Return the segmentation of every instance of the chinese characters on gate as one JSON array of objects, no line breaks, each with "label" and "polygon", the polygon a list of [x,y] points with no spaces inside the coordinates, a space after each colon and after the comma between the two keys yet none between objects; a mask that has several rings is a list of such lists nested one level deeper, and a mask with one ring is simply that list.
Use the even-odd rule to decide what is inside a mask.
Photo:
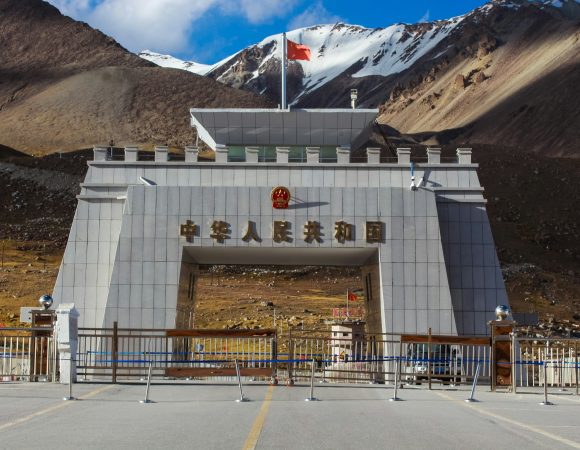
[{"label": "chinese characters on gate", "polygon": [[[271,238],[277,243],[289,242],[293,239],[290,222],[282,220],[273,221]],[[304,223],[302,230],[302,237],[306,243],[316,242],[321,243],[323,240],[322,225],[317,221],[309,220]],[[342,243],[355,240],[355,229],[354,225],[341,220],[334,223],[334,232],[333,237],[337,242]],[[229,223],[221,220],[214,220],[210,226],[210,232],[209,236],[217,242],[222,243],[227,239],[231,238],[231,228]],[[365,238],[368,243],[379,243],[383,241],[383,223],[378,221],[365,221]],[[180,225],[180,236],[185,237],[187,242],[193,242],[195,236],[198,235],[198,226],[189,219],[185,223]],[[246,242],[261,242],[262,239],[257,230],[256,223],[252,221],[248,221],[245,231],[241,239]]]}]

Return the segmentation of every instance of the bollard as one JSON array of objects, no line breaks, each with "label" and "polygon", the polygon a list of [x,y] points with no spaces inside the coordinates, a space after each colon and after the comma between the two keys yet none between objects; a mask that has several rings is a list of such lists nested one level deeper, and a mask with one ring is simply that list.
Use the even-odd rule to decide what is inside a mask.
[{"label": "bollard", "polygon": [[399,382],[398,380],[399,366],[400,362],[398,358],[396,361],[395,378],[394,393],[393,397],[388,400],[392,402],[402,400],[397,396],[398,390],[398,386]]},{"label": "bollard", "polygon": [[240,370],[237,358],[235,361],[236,375],[237,373],[238,382],[240,393],[240,398],[235,400],[239,403],[242,402],[246,402],[250,400],[244,397],[242,385],[240,371]]},{"label": "bollard", "polygon": [[311,365],[311,372],[310,389],[310,393],[309,397],[304,400],[306,401],[317,401],[318,399],[313,396],[314,384],[315,364],[314,360],[312,360]]},{"label": "bollard", "polygon": [[72,392],[73,374],[73,364],[74,360],[71,355],[71,357],[69,361],[69,393],[68,397],[63,397],[63,400],[65,401],[78,400],[73,396]]},{"label": "bollard", "polygon": [[150,403],[154,403],[153,401],[149,400],[149,394],[151,378],[152,368],[152,363],[150,360],[149,365],[148,374],[146,388],[145,398],[144,400],[140,400],[140,403],[145,404]]},{"label": "bollard", "polygon": [[474,397],[475,390],[477,385],[478,378],[480,370],[480,364],[479,361],[476,367],[476,371],[473,382],[471,390],[471,393],[469,398],[464,401],[466,402],[479,402]]},{"label": "bollard", "polygon": [[548,401],[548,396],[547,383],[548,385],[547,378],[547,364],[545,360],[543,364],[544,370],[543,368],[544,376],[544,401],[539,403],[541,404],[539,405],[548,406],[552,405],[554,404]]}]

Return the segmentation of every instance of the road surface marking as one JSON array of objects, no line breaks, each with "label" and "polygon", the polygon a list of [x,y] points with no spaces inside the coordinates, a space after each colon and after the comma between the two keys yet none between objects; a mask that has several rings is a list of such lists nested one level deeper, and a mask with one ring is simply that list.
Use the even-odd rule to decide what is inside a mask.
[{"label": "road surface marking", "polygon": [[273,390],[274,386],[269,386],[266,392],[263,403],[244,444],[243,450],[251,450],[255,449],[256,445],[263,427],[270,405],[273,394]]},{"label": "road surface marking", "polygon": [[[22,423],[32,419],[54,411],[58,410],[67,406],[75,402],[71,401],[64,402],[63,402],[36,412],[31,414],[6,423],[0,426],[0,431],[8,428]],[[113,387],[115,387],[111,385],[100,388],[79,397],[79,399],[87,399],[92,397]]]},{"label": "road surface marking", "polygon": [[580,443],[569,440],[548,432],[538,429],[533,426],[511,419],[501,415],[490,412],[461,401],[441,392],[437,392],[436,394],[442,397],[462,405],[463,406],[471,409],[478,413],[494,418],[503,422],[511,424],[532,432],[539,434],[563,444],[570,446],[570,447],[580,449]]}]

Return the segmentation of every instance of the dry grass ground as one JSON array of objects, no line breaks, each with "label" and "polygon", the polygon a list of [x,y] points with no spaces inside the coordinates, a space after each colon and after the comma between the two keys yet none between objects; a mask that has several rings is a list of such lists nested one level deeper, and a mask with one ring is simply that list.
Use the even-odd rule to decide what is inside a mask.
[{"label": "dry grass ground", "polygon": [[58,269],[62,258],[63,250],[55,247],[51,243],[36,242],[0,241],[0,324],[7,326],[20,326],[19,320],[20,306],[38,306],[37,299],[45,293],[51,293],[58,273]]},{"label": "dry grass ground", "polygon": [[[313,267],[291,268],[261,268],[249,267],[232,270],[222,266],[210,271],[204,271],[198,283],[196,296],[199,300],[196,305],[195,326],[202,328],[273,328],[276,316],[276,328],[301,327],[312,329],[333,318],[332,308],[346,306],[346,289],[363,288],[358,268]],[[364,308],[364,299],[359,295],[359,301],[350,303],[353,309]]]}]

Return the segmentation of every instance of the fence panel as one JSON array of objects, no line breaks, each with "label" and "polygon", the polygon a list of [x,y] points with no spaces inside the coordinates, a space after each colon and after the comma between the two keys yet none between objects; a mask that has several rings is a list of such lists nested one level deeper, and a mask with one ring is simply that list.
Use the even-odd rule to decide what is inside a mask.
[{"label": "fence panel", "polygon": [[491,379],[491,354],[490,339],[485,337],[465,336],[411,335],[401,335],[402,349],[402,379],[412,383],[420,384],[425,381],[431,384],[432,380],[456,384],[472,382],[479,364],[479,379],[484,382]]},{"label": "fence panel", "polygon": [[175,330],[131,329],[79,329],[78,368],[79,377],[106,378],[111,377],[114,382],[118,379],[144,378],[151,363],[153,377],[164,378],[186,377],[191,378],[209,378],[232,377],[235,373],[235,361],[238,361],[242,375],[254,377],[270,377],[275,375],[276,365],[276,336],[274,330]]},{"label": "fence panel", "polygon": [[[515,339],[516,343],[516,358],[518,385],[524,387],[543,386],[546,380],[548,386],[562,388],[575,387],[578,392],[579,379],[578,352],[580,346],[578,339],[539,338],[520,337]],[[546,367],[546,377],[544,377],[544,363]]]},{"label": "fence panel", "polygon": [[57,350],[52,333],[52,328],[0,328],[0,381],[55,381],[57,373]]},{"label": "fence panel", "polygon": [[312,361],[315,365],[315,377],[323,381],[358,383],[381,383],[393,381],[396,368],[396,361],[400,351],[399,335],[391,334],[363,334],[339,331],[333,333],[328,332],[292,330],[289,337],[287,371],[287,376],[291,381],[310,379]]}]

